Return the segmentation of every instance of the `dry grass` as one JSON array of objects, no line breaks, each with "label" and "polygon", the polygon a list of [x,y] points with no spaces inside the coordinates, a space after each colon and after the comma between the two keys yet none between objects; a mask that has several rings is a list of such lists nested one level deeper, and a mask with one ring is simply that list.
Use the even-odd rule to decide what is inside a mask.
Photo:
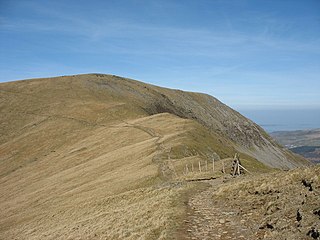
[{"label": "dry grass", "polygon": [[25,218],[26,212],[21,214],[22,219],[17,220],[14,227],[9,225],[6,231],[2,231],[2,237],[9,239],[13,238],[18,239],[168,239],[171,234],[172,220],[177,212],[176,208],[172,207],[172,202],[178,195],[179,191],[166,188],[159,189],[149,188],[142,188],[104,198],[84,199],[82,198],[80,202],[74,197],[63,203],[63,207],[59,204],[51,204],[44,209],[37,209],[37,213],[27,209],[29,221]]},{"label": "dry grass", "polygon": [[[189,187],[172,184],[187,178],[198,178],[210,173],[183,175],[184,164],[199,161],[210,161],[212,157],[218,155],[222,158],[232,157],[236,150],[235,144],[222,133],[211,131],[194,116],[204,118],[208,115],[216,126],[222,125],[213,116],[222,117],[224,106],[217,102],[219,109],[211,108],[222,115],[210,115],[206,112],[213,100],[206,96],[159,88],[110,76],[83,75],[79,76],[35,80],[1,84],[0,93],[0,239],[7,239],[168,239],[176,225],[176,219],[182,213],[179,195]],[[246,162],[245,166],[252,170],[264,169],[253,157],[242,154]],[[166,111],[182,116],[166,113],[150,115],[150,111],[161,112]],[[187,115],[184,111],[196,110],[201,112]],[[202,100],[205,108],[198,108]],[[164,106],[159,110],[158,100]],[[237,121],[243,119],[237,115]],[[180,109],[173,109],[178,105]]]},{"label": "dry grass", "polygon": [[[1,195],[0,209],[1,213],[0,227],[1,235],[6,239],[44,239],[94,239],[168,239],[177,223],[173,221],[180,215],[181,207],[178,203],[180,191],[184,191],[185,187],[179,188],[173,187],[169,184],[167,188],[161,187],[164,182],[171,179],[163,177],[172,168],[180,174],[179,169],[175,170],[173,158],[171,165],[167,157],[169,149],[178,144],[183,144],[188,126],[192,126],[191,120],[185,120],[169,114],[160,114],[149,117],[126,121],[122,123],[90,128],[90,133],[86,132],[85,127],[81,133],[78,129],[79,125],[58,119],[38,122],[34,130],[30,130],[9,142],[1,146],[2,156],[10,156],[12,147],[16,146],[20,150],[17,154],[13,165],[9,165],[10,157],[2,162]],[[59,136],[63,135],[68,127],[73,127],[76,133],[69,134],[60,140]],[[161,171],[160,165],[168,166]],[[33,159],[26,161],[25,156]]]}]

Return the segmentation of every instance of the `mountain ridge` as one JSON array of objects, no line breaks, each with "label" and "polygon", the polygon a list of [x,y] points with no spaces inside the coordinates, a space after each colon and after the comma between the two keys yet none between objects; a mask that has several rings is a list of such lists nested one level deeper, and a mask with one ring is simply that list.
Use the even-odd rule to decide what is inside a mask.
[{"label": "mountain ridge", "polygon": [[[72,88],[79,87],[85,90],[84,93],[92,97],[99,98],[99,95],[107,94],[114,99],[125,102],[131,108],[133,113],[152,115],[167,112],[182,118],[194,120],[202,125],[210,131],[215,133],[224,138],[226,137],[234,143],[237,150],[256,158],[271,167],[290,168],[301,165],[295,161],[296,157],[275,143],[273,139],[261,128],[250,120],[242,116],[242,115],[208,94],[197,93],[159,87],[133,80],[112,75],[100,74],[85,74],[62,77],[44,79],[35,79],[31,81],[38,84],[51,80],[53,81],[66,80],[65,85],[71,89],[63,91],[68,92],[69,96],[63,96],[67,99],[71,95],[76,98],[76,91],[72,92]],[[32,84],[30,80],[16,82],[13,84]],[[2,84],[3,85],[11,85],[13,82]],[[83,95],[77,97],[82,99]]]},{"label": "mountain ridge", "polygon": [[35,239],[136,239],[172,239],[185,211],[184,198],[185,192],[195,193],[197,186],[187,184],[189,179],[218,178],[224,176],[223,171],[230,173],[232,158],[236,152],[240,152],[241,164],[253,174],[273,171],[266,160],[273,158],[270,165],[285,169],[308,164],[304,159],[283,150],[268,139],[258,126],[227,107],[214,98],[207,95],[167,89],[110,75],[95,75],[91,74],[3,83],[0,84],[0,200],[0,235],[8,239],[22,238]]}]

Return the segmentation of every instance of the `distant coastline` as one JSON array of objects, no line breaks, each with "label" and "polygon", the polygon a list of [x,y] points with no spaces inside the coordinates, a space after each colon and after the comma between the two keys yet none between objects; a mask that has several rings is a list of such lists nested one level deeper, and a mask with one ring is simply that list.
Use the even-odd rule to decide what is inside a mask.
[{"label": "distant coastline", "polygon": [[313,125],[309,124],[303,125],[304,124],[298,125],[300,124],[292,125],[279,125],[275,124],[271,125],[267,124],[259,124],[266,132],[271,133],[282,132],[286,132],[291,131],[289,132],[299,131],[316,130],[320,128],[319,125]]},{"label": "distant coastline", "polygon": [[248,118],[259,124],[263,129],[269,133],[273,132],[284,131],[309,130],[316,129],[320,129],[320,109],[298,109],[300,110],[292,109],[285,109],[279,110],[281,109],[271,110],[269,109],[265,110],[260,109],[256,110],[239,110],[239,112]]}]

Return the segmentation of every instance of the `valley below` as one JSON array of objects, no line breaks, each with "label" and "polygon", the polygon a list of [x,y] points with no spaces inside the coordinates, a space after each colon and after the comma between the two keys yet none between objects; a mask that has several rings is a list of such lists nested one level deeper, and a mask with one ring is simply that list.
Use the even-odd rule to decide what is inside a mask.
[{"label": "valley below", "polygon": [[272,138],[273,137],[280,143],[289,149],[293,152],[301,155],[306,158],[315,163],[320,163],[320,129],[312,129],[308,130],[286,131],[280,131],[271,133]]}]

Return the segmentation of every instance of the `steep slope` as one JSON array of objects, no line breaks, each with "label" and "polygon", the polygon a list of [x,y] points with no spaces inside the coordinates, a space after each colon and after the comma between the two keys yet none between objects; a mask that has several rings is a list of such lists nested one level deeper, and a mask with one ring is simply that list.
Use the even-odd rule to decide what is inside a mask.
[{"label": "steep slope", "polygon": [[176,203],[183,188],[175,182],[184,178],[184,165],[203,163],[208,160],[232,157],[235,152],[240,152],[246,167],[253,171],[265,171],[269,169],[261,163],[272,167],[287,168],[303,165],[304,161],[276,145],[257,125],[208,95],[171,90],[109,75],[91,74],[45,79],[38,79],[0,84],[0,235],[6,238],[49,239],[81,238],[90,239],[135,239],[139,236],[150,239],[159,238],[167,239],[174,226],[174,218],[181,209]]}]

